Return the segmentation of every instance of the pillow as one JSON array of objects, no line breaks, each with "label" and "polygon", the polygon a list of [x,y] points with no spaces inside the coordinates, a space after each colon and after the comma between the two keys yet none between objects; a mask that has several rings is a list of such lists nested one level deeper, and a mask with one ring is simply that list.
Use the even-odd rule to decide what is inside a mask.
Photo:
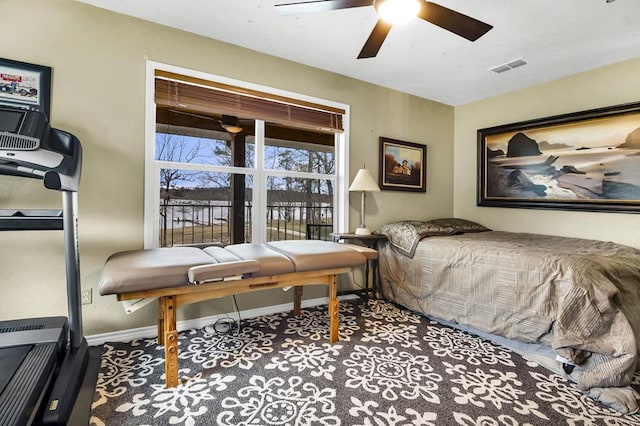
[{"label": "pillow", "polygon": [[443,218],[429,221],[429,223],[444,227],[448,227],[453,229],[455,233],[471,233],[491,231],[491,229],[485,227],[475,222],[463,219],[455,218]]},{"label": "pillow", "polygon": [[434,236],[452,235],[457,232],[452,227],[431,222],[415,221],[400,221],[383,225],[375,231],[376,233],[386,235],[390,244],[403,254],[409,257],[413,257],[416,248],[419,241],[425,237]]}]

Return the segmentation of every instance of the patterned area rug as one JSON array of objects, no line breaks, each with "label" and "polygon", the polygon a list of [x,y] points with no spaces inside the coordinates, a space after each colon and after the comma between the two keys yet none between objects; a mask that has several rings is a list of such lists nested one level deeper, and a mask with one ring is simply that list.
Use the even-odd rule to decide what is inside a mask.
[{"label": "patterned area rug", "polygon": [[562,378],[506,349],[474,336],[452,329],[381,300],[342,302],[340,312],[340,343],[328,344],[328,318],[325,306],[305,309],[299,317],[284,313],[243,320],[239,333],[210,335],[203,329],[180,332],[180,375],[183,385],[165,390],[163,350],[155,339],[141,339],[126,343],[105,343],[92,410],[91,425],[361,425],[365,426],[444,425],[640,425],[640,414],[622,415],[594,401]]}]

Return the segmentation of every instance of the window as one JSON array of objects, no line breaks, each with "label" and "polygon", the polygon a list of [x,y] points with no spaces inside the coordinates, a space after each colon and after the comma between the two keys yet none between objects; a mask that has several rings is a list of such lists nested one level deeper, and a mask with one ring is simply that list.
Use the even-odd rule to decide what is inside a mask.
[{"label": "window", "polygon": [[148,66],[145,195],[145,247],[152,247],[218,241],[224,244],[244,242],[260,242],[285,239],[326,238],[330,232],[346,229],[347,217],[347,151],[348,129],[342,129],[349,110],[346,106],[208,75],[150,62]]}]

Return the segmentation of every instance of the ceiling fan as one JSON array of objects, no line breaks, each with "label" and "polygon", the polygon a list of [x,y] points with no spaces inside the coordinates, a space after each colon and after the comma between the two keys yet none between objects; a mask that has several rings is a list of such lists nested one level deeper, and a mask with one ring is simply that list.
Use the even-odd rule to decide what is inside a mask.
[{"label": "ceiling fan", "polygon": [[358,56],[358,59],[375,57],[381,47],[393,24],[398,22],[384,15],[386,11],[392,13],[400,11],[397,7],[399,3],[407,4],[411,9],[407,14],[409,18],[416,16],[473,42],[490,30],[493,26],[453,10],[429,1],[421,0],[312,0],[302,2],[279,4],[275,6],[281,15],[291,15],[368,6],[374,6],[380,17]]}]

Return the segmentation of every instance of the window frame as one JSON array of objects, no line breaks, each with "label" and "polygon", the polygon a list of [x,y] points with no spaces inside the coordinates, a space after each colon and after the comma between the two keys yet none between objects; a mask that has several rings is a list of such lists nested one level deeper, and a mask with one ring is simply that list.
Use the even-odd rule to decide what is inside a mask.
[{"label": "window frame", "polygon": [[[155,248],[159,246],[160,199],[158,195],[160,190],[159,168],[166,167],[169,163],[155,160],[156,134],[155,78],[157,70],[208,80],[220,84],[226,84],[269,94],[327,106],[344,110],[343,121],[343,132],[334,134],[335,142],[335,161],[334,232],[345,232],[348,228],[348,214],[349,132],[350,112],[349,105],[255,84],[148,60],[146,64],[145,117],[144,226],[144,248]],[[253,176],[254,187],[252,204],[261,207],[266,201],[266,175],[282,175],[315,178],[318,174],[266,169],[264,165],[263,150],[257,148],[264,143],[265,131],[265,121],[256,120],[256,156],[254,169],[228,166],[207,166],[207,170],[220,171],[226,173],[239,173]],[[257,244],[266,242],[266,223],[255,219],[252,223],[252,243]],[[171,167],[182,166],[182,163],[170,163]],[[187,168],[199,168],[190,163]],[[257,213],[254,217],[260,217]]]}]

